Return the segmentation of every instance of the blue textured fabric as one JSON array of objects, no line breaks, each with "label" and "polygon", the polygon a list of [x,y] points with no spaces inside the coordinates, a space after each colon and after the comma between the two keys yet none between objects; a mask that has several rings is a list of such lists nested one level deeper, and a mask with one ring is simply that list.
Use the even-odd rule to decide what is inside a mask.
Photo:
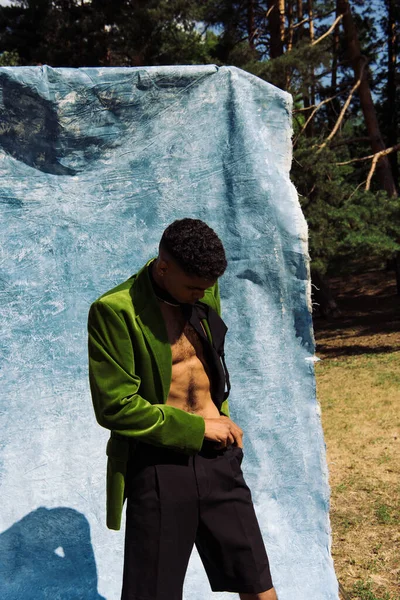
[{"label": "blue textured fabric", "polygon": [[[315,382],[307,228],[289,173],[291,164],[291,96],[238,68],[207,66],[55,69],[47,67],[0,67],[1,113],[0,143],[2,272],[1,277],[1,360],[2,364],[0,490],[2,502],[0,529],[1,599],[5,600],[71,598],[118,600],[122,581],[123,532],[112,532],[105,527],[105,447],[108,433],[96,424],[91,404],[87,374],[87,313],[91,301],[130,276],[155,254],[162,231],[173,220],[187,216],[205,220],[220,236],[227,250],[228,269],[220,280],[223,317],[228,326],[226,358],[231,376],[230,416],[245,430],[243,472],[249,485],[270,560],[272,575],[280,600],[338,600],[338,590],[330,550],[328,471]],[[185,600],[228,599],[231,593],[212,594],[195,547],[184,584]],[[77,597],[75,568],[82,574],[82,586]],[[49,569],[49,558],[58,568]]]}]

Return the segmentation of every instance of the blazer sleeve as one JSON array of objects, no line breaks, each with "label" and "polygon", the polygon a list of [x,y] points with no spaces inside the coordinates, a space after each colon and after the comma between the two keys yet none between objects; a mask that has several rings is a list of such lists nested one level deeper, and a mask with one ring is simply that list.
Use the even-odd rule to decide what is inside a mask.
[{"label": "blazer sleeve", "polygon": [[124,320],[105,302],[97,300],[90,307],[87,326],[88,330],[88,363],[90,388],[94,410],[97,421],[100,425],[121,435],[139,440],[159,446],[167,446],[191,454],[200,450],[204,438],[205,422],[203,417],[165,404],[153,404],[141,396],[139,392],[141,380],[135,369],[135,360],[131,339]]}]

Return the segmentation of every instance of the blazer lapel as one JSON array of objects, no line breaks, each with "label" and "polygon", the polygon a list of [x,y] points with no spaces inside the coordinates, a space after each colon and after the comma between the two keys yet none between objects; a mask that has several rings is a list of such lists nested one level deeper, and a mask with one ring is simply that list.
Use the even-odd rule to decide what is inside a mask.
[{"label": "blazer lapel", "polygon": [[224,342],[227,330],[228,330],[227,326],[215,310],[206,303],[201,301],[197,303],[198,313],[202,323],[205,325],[207,335],[214,348],[218,354],[221,354],[224,346]]},{"label": "blazer lapel", "polygon": [[[224,341],[228,328],[224,322],[213,308],[206,303],[201,301],[196,303],[192,310],[190,322],[202,337],[209,340],[210,345],[211,357],[216,376],[214,379],[214,400],[219,408],[224,400],[228,397],[230,389],[229,373],[227,369],[224,357]],[[203,324],[206,334],[201,330],[201,323]],[[228,388],[225,392],[225,384]]]},{"label": "blazer lapel", "polygon": [[172,376],[172,353],[163,317],[158,302],[154,293],[148,273],[147,268],[154,258],[147,262],[143,268],[138,272],[131,289],[132,300],[136,309],[136,320],[144,335],[152,352],[159,372],[163,394],[162,402],[165,403],[169,392]]}]

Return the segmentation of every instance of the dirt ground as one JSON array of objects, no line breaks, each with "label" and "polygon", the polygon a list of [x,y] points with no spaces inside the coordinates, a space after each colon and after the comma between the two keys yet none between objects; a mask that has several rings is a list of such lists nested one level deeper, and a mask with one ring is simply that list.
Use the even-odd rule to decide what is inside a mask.
[{"label": "dirt ground", "polygon": [[400,296],[396,295],[396,285],[394,273],[389,271],[370,271],[363,274],[356,274],[329,279],[332,291],[341,311],[341,316],[335,319],[327,320],[315,315],[313,319],[317,346],[317,355],[323,358],[331,358],[343,356],[352,356],[366,353],[382,353],[400,351]]},{"label": "dirt ground", "polygon": [[329,280],[342,315],[335,319],[326,320],[315,314],[313,318],[316,344],[316,355],[322,360],[316,363],[317,394],[321,407],[331,488],[331,500],[332,552],[337,576],[342,587],[342,598],[362,600],[400,600],[400,297],[396,293],[394,273],[386,271],[370,271],[363,274],[340,277]]}]

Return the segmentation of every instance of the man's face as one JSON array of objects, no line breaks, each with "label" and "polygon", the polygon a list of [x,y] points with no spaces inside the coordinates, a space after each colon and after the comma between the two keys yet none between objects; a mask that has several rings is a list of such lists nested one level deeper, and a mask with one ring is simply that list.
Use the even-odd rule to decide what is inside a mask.
[{"label": "man's face", "polygon": [[161,272],[163,273],[162,278],[165,288],[178,302],[183,303],[193,304],[202,298],[206,289],[214,285],[217,279],[209,280],[198,277],[194,275],[187,275],[174,260],[165,261],[161,260],[160,265]]}]

